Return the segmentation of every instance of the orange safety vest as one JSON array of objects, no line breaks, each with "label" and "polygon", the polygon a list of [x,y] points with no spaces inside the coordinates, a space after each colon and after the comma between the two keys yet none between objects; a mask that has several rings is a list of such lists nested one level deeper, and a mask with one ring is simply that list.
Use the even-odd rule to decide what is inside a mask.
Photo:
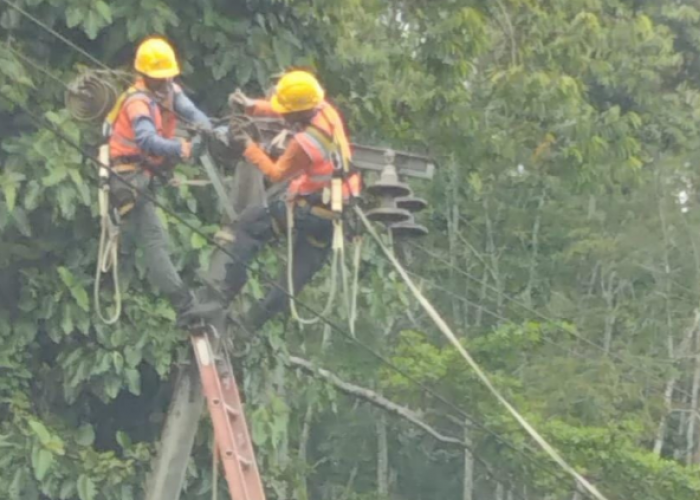
[{"label": "orange safety vest", "polygon": [[[329,103],[323,103],[309,125],[301,132],[293,136],[312,161],[312,166],[290,183],[288,194],[290,198],[316,193],[330,186],[335,168],[344,168],[344,174],[348,174],[352,154],[350,145],[339,113]],[[358,173],[354,172],[346,175],[343,187],[343,197],[346,201],[350,195],[359,195],[361,187],[361,178]],[[334,165],[334,152],[337,157],[335,161],[340,161],[343,165]]]},{"label": "orange safety vest", "polygon": [[141,150],[135,140],[135,135],[131,121],[126,110],[127,104],[137,100],[143,101],[148,105],[151,117],[155,125],[158,134],[164,138],[169,139],[174,138],[177,122],[177,117],[173,110],[174,95],[182,90],[178,85],[173,84],[173,90],[164,106],[160,105],[145,86],[143,79],[138,79],[134,85],[128,89],[118,103],[119,109],[113,124],[109,141],[110,159],[115,159],[121,157],[141,157],[148,165],[157,166],[163,163],[165,157],[147,155]]}]

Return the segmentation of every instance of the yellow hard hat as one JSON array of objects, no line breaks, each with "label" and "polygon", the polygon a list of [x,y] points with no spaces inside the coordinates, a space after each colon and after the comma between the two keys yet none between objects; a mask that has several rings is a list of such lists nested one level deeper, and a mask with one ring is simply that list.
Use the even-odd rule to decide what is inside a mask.
[{"label": "yellow hard hat", "polygon": [[271,106],[274,111],[282,114],[300,111],[310,110],[318,106],[324,99],[325,93],[318,81],[313,75],[305,71],[292,71],[287,73],[281,78],[277,84],[275,92],[271,100]]},{"label": "yellow hard hat", "polygon": [[134,64],[134,68],[139,72],[151,78],[158,79],[172,78],[180,74],[180,69],[173,49],[168,42],[160,38],[150,38],[141,43],[137,50]]}]

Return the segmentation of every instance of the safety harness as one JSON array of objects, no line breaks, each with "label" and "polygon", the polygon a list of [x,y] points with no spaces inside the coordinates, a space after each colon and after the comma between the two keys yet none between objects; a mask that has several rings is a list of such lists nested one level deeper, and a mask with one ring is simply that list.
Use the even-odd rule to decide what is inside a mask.
[{"label": "safety harness", "polygon": [[[110,191],[109,182],[110,177],[109,160],[109,143],[103,143],[99,149],[99,156],[100,164],[99,169],[98,202],[100,222],[100,235],[94,284],[93,297],[97,314],[102,321],[109,325],[116,323],[121,315],[121,293],[119,285],[118,252],[120,232],[119,227],[119,213],[115,210],[111,210],[109,198]],[[103,273],[107,273],[112,270],[115,311],[111,317],[102,312],[100,299],[101,277]]]},{"label": "safety harness", "polygon": [[[330,287],[326,303],[322,312],[313,318],[304,318],[300,316],[296,306],[293,278],[293,265],[294,259],[293,246],[294,212],[295,206],[304,207],[310,203],[303,197],[297,196],[287,200],[287,227],[288,255],[287,278],[290,296],[290,311],[293,318],[302,325],[309,325],[317,323],[321,317],[330,313],[337,292],[338,268],[340,266],[342,283],[350,330],[353,335],[356,316],[356,301],[362,240],[358,234],[353,237],[354,250],[353,261],[353,276],[352,291],[349,290],[348,270],[345,261],[344,208],[345,204],[343,188],[351,176],[356,173],[351,164],[349,157],[340,145],[332,122],[326,118],[331,125],[331,138],[322,130],[310,124],[305,131],[320,145],[333,167],[332,172],[328,175],[318,175],[311,177],[311,181],[320,182],[330,181],[330,185],[322,189],[322,205],[330,206],[330,210],[324,206],[312,205],[310,209],[311,214],[323,219],[331,220],[333,225],[332,248],[333,255],[331,265]],[[350,197],[355,195],[352,188],[348,187]]]},{"label": "safety harness", "polygon": [[[119,279],[118,259],[120,232],[119,224],[121,217],[133,208],[135,202],[131,202],[119,207],[112,207],[110,201],[110,182],[111,169],[118,173],[135,170],[135,167],[130,170],[124,167],[131,167],[126,162],[113,166],[110,157],[109,141],[113,131],[113,126],[125,102],[131,97],[137,94],[146,94],[146,92],[133,86],[120,95],[112,109],[104,120],[102,131],[102,137],[103,141],[99,148],[99,165],[98,204],[100,223],[100,235],[94,284],[93,297],[97,314],[101,321],[109,325],[116,323],[120,318],[122,306],[122,300]],[[106,314],[101,308],[101,281],[102,275],[111,271],[113,280],[115,312],[110,316]]]}]

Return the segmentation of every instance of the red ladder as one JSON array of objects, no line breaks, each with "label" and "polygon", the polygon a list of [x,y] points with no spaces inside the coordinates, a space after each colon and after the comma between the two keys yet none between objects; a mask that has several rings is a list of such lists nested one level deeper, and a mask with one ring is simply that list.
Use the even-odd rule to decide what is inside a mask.
[{"label": "red ladder", "polygon": [[191,339],[199,370],[202,385],[213,425],[217,452],[223,467],[232,500],[266,500],[260,475],[257,466],[253,448],[242,407],[238,389],[229,358],[225,355],[217,357],[210,340],[210,334],[205,330],[194,332]]}]

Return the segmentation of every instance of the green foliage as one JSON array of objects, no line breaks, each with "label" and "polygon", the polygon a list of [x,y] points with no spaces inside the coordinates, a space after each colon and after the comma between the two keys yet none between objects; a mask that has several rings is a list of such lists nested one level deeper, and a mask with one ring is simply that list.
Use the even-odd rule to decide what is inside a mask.
[{"label": "green foliage", "polygon": [[[438,260],[407,244],[400,253],[426,292],[459,332],[463,342],[512,403],[611,498],[689,499],[698,497],[697,465],[697,434],[686,457],[689,418],[674,413],[667,418],[661,454],[651,452],[668,409],[664,396],[669,379],[677,381],[671,408],[688,409],[697,344],[683,342],[693,318],[699,289],[695,199],[700,60],[700,6],[693,2],[567,0],[463,2],[353,0],[161,1],[31,0],[21,6],[113,68],[129,69],[136,41],[156,32],[172,38],[181,56],[184,82],[193,99],[212,115],[223,113],[226,96],[237,86],[257,95],[268,89],[271,75],[291,65],[314,66],[333,100],[344,110],[354,140],[431,153],[440,166],[434,183],[412,186],[431,202],[422,215],[432,235],[422,242]],[[139,498],[167,403],[173,367],[188,355],[171,306],[146,284],[140,253],[125,283],[124,319],[111,328],[94,320],[91,295],[97,240],[95,169],[77,151],[0,98],[0,488],[11,499],[129,500]],[[305,356],[350,381],[372,388],[418,412],[426,422],[447,434],[462,436],[453,411],[358,347],[321,325],[300,329],[275,320],[260,334],[278,353],[274,359],[259,345],[243,360],[248,414],[267,487],[278,497],[377,499],[377,414],[318,381],[283,368],[288,352]],[[531,460],[547,460],[528,451],[531,444],[421,313],[409,291],[373,245],[364,247],[357,336],[414,379],[448,397],[484,425],[470,428],[476,457],[492,465],[516,493],[571,499],[570,482],[557,480]],[[435,441],[391,418],[388,433],[391,494],[407,500],[459,497],[462,450]],[[93,133],[72,122],[63,107],[63,87],[3,46],[0,50],[0,91],[44,117],[70,139],[88,146]],[[0,15],[12,47],[66,82],[89,61],[10,8]],[[210,193],[184,187],[158,190],[160,200],[210,236],[218,219]],[[212,252],[204,239],[161,212],[172,239],[174,260],[189,281]],[[201,426],[183,499],[206,498],[211,492],[209,429]],[[271,250],[260,257],[239,305],[246,307],[266,292],[266,277],[277,273],[282,260]],[[495,481],[477,463],[475,497],[494,498]],[[324,273],[300,297],[313,304],[323,303],[329,284]],[[340,324],[347,314],[339,304],[333,315]],[[182,166],[183,175],[196,175],[195,168]]]}]

